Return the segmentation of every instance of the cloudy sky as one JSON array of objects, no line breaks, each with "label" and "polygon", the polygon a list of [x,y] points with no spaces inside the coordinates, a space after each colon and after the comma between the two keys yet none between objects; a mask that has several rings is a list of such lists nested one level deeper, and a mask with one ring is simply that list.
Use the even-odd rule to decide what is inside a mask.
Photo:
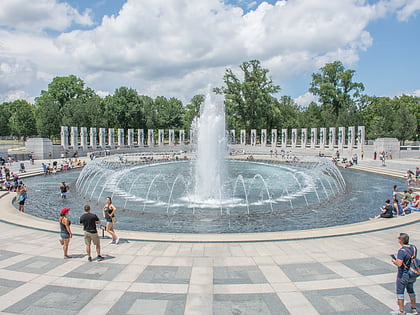
[{"label": "cloudy sky", "polygon": [[312,98],[308,91],[312,73],[328,62],[340,59],[347,68],[356,70],[355,80],[365,84],[367,95],[394,96],[404,93],[420,96],[420,0],[290,0],[286,1],[214,0],[1,0],[0,5],[0,102],[22,99],[33,101],[55,76],[76,75],[101,96],[114,93],[115,89],[124,86],[135,88],[142,95],[176,97],[187,103],[195,94],[205,93],[209,87],[221,86],[225,68],[231,68],[239,75],[238,66],[245,61],[257,59],[269,70],[274,82],[282,87],[278,96],[289,95],[305,106]]}]

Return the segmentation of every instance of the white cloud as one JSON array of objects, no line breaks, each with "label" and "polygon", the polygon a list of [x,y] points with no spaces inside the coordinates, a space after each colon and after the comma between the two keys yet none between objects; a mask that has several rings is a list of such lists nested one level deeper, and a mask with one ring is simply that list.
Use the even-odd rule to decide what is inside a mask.
[{"label": "white cloud", "polygon": [[[82,78],[87,85],[98,91],[112,91],[121,86],[127,86],[137,89],[140,94],[174,96],[187,101],[195,94],[202,93],[209,83],[215,86],[221,86],[224,70],[229,67],[234,69],[245,60],[258,59],[266,67],[277,84],[299,73],[317,70],[326,63],[339,59],[348,65],[354,65],[359,60],[359,53],[372,46],[372,39],[366,28],[370,21],[383,16],[391,11],[412,15],[418,1],[404,0],[380,1],[372,6],[361,0],[333,0],[329,1],[307,0],[279,1],[274,5],[263,2],[245,15],[241,8],[225,4],[220,0],[195,1],[181,0],[161,0],[147,1],[127,0],[117,15],[105,16],[100,25],[88,30],[81,29],[69,30],[69,26],[93,24],[89,12],[80,13],[68,4],[57,0],[7,0],[0,3],[0,24],[8,27],[0,30],[0,61],[11,67],[0,73],[0,84],[5,82],[4,89],[21,90],[30,85],[30,80],[36,80],[46,85],[53,77],[74,74]],[[65,31],[56,36],[41,32],[47,29]],[[255,5],[254,1],[246,1],[251,7]],[[9,82],[8,77],[15,78]]]},{"label": "white cloud", "polygon": [[410,17],[417,14],[420,9],[420,1],[418,0],[408,0],[406,4],[398,11],[397,15],[399,20],[403,21],[407,21]]},{"label": "white cloud", "polygon": [[316,96],[309,92],[304,93],[306,94],[301,95],[293,100],[297,103],[295,104],[297,104],[303,107],[307,107],[312,101],[316,101]]},{"label": "white cloud", "polygon": [[64,31],[74,23],[81,25],[92,25],[93,23],[90,14],[90,10],[88,10],[82,14],[65,2],[61,3],[56,0],[38,0],[34,1],[24,0],[4,0],[0,2],[0,25],[10,27],[17,30],[22,30],[30,32],[39,31],[47,29],[59,31]]},{"label": "white cloud", "polygon": [[35,102],[34,101],[34,97],[30,97],[27,93],[26,91],[20,90],[11,90],[6,93],[8,94],[2,95],[0,93],[0,99],[1,97],[4,101],[5,102],[12,102],[16,100],[25,100],[31,103]]}]

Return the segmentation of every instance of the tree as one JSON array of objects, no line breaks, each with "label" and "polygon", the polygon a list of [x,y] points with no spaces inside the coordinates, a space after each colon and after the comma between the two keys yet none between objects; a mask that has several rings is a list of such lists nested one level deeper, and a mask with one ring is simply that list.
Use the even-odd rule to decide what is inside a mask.
[{"label": "tree", "polygon": [[195,95],[191,100],[189,104],[186,105],[185,113],[184,114],[184,120],[183,127],[185,130],[189,130],[191,128],[191,124],[193,120],[195,117],[199,117],[200,113],[200,109],[203,104],[205,100],[205,96],[201,94],[197,95]]},{"label": "tree", "polygon": [[[331,63],[327,63],[324,67],[320,68],[321,73],[316,73],[312,74],[312,80],[309,91],[318,97],[319,101],[322,105],[323,109],[327,114],[326,116],[331,116],[327,113],[332,113],[335,119],[332,123],[332,125],[337,124],[339,115],[341,111],[351,112],[361,98],[361,93],[364,89],[364,84],[353,82],[354,70],[346,70],[340,61],[335,61]],[[327,117],[329,122],[331,123],[330,117]]]},{"label": "tree", "polygon": [[[68,114],[70,109],[64,109],[69,103],[74,106],[74,105],[85,104],[89,98],[96,97],[96,95],[93,90],[85,87],[84,82],[80,79],[73,75],[66,77],[55,77],[48,86],[48,90],[41,91],[41,96],[35,99],[36,107],[36,114],[38,133],[44,137],[50,137],[59,134],[61,125],[63,125],[63,110]],[[70,110],[74,110],[71,107]]]},{"label": "tree", "polygon": [[10,124],[9,120],[12,114],[11,111],[11,103],[7,102],[5,102],[0,105],[0,136],[10,136],[11,134],[10,128]]},{"label": "tree", "polygon": [[25,139],[29,136],[36,134],[36,123],[34,110],[34,106],[30,104],[24,100],[15,100],[11,105],[13,114],[10,117],[10,128],[11,134],[15,136],[22,137]]},{"label": "tree", "polygon": [[259,129],[267,127],[273,113],[273,107],[274,103],[271,94],[278,92],[281,88],[273,83],[272,79],[267,76],[269,70],[262,68],[259,60],[252,60],[247,62],[243,62],[240,66],[244,78],[243,82],[235,75],[231,69],[227,69],[224,76],[225,87],[215,88],[214,91],[218,94],[224,94],[225,98],[225,106],[227,117],[227,122],[228,128],[243,129],[249,129],[254,128]]}]

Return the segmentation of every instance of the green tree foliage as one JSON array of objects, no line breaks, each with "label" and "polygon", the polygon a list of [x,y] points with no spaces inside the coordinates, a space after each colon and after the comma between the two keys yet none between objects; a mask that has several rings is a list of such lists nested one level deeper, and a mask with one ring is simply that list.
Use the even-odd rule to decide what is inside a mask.
[{"label": "green tree foliage", "polygon": [[36,123],[34,110],[34,106],[30,104],[24,100],[17,100],[11,103],[12,113],[10,117],[10,129],[11,133],[15,136],[22,137],[25,139],[29,136],[36,134]]},{"label": "green tree foliage", "polygon": [[367,138],[372,139],[383,137],[393,137],[402,140],[416,140],[418,137],[418,129],[419,121],[417,118],[418,105],[420,104],[420,97],[404,96],[392,98],[387,97],[371,97],[369,105],[364,109],[363,114],[366,127]]},{"label": "green tree foliage", "polygon": [[272,118],[275,103],[271,95],[279,91],[280,87],[273,84],[272,79],[267,76],[269,70],[262,68],[259,60],[252,60],[247,62],[244,62],[239,66],[243,73],[243,82],[236,76],[231,69],[227,69],[224,76],[225,87],[217,88],[213,89],[216,93],[225,95],[225,105],[227,117],[227,125],[229,129],[248,129],[255,128],[259,129],[268,127]]},{"label": "green tree foliage", "polygon": [[312,80],[309,91],[318,97],[319,102],[322,104],[322,109],[324,118],[325,126],[337,126],[347,121],[346,119],[356,112],[357,106],[362,96],[361,93],[364,89],[364,84],[353,82],[353,78],[355,71],[350,69],[346,70],[340,61],[336,61],[331,63],[327,63],[324,67],[320,68],[321,72],[312,74]]},{"label": "green tree foliage", "polygon": [[197,95],[196,95],[191,99],[189,104],[187,104],[185,109],[184,116],[183,128],[188,131],[191,127],[191,124],[194,118],[200,116],[200,111],[201,107],[204,103],[205,99],[205,96],[201,94]]},{"label": "green tree foliage", "polygon": [[11,135],[10,126],[10,121],[9,121],[12,114],[11,110],[11,106],[9,102],[5,102],[1,104],[0,105],[0,136],[9,136]]},{"label": "green tree foliage", "polygon": [[71,118],[66,117],[66,121],[72,126],[79,126],[77,114],[73,112],[78,105],[86,103],[89,98],[96,97],[94,92],[91,88],[86,88],[84,82],[80,79],[73,75],[66,77],[55,77],[48,86],[48,90],[41,91],[41,96],[35,99],[36,107],[36,124],[38,129],[38,133],[43,137],[50,137],[59,134],[61,125],[63,125],[63,120],[64,113],[67,115],[71,114]]},{"label": "green tree foliage", "polygon": [[105,110],[107,123],[107,127],[114,128],[120,128],[127,129],[132,128],[136,129],[142,127],[144,124],[144,110],[143,105],[136,90],[125,87],[121,87],[114,92],[114,95],[107,96],[104,101],[105,105]]}]

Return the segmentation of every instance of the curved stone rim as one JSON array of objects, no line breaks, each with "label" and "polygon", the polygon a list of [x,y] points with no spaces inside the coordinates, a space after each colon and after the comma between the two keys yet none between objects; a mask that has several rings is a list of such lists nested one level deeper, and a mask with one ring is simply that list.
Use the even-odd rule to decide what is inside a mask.
[{"label": "curved stone rim", "polygon": [[[347,236],[374,232],[386,230],[413,224],[420,222],[420,213],[416,212],[409,215],[387,219],[381,219],[330,227],[314,229],[273,232],[249,233],[200,234],[174,233],[141,232],[137,231],[118,230],[119,238],[134,241],[197,243],[217,243],[250,242],[285,241],[328,238],[342,236]],[[12,203],[15,193],[7,193],[0,197],[0,208],[3,209],[3,216],[0,220],[2,222],[36,230],[50,232],[59,235],[59,227],[57,222],[35,217],[25,213],[20,212],[14,207]],[[82,227],[76,225],[72,225],[73,235],[83,235]]]}]

